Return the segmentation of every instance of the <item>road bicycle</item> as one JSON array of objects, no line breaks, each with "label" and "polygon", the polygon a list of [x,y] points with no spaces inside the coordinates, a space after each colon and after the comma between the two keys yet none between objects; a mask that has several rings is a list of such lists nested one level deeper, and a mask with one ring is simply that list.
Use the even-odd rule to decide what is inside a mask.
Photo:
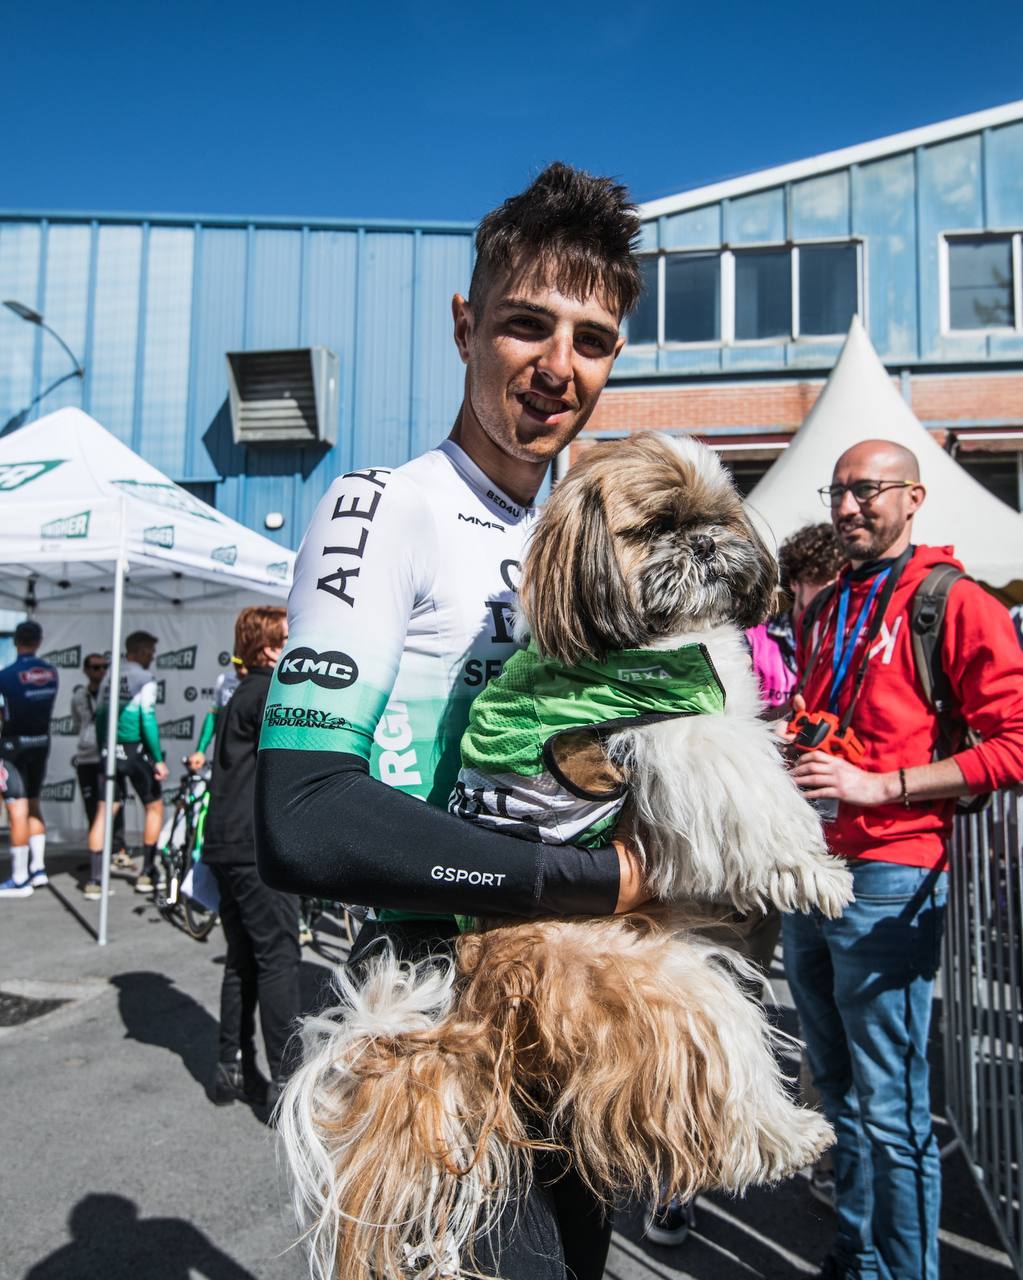
[{"label": "road bicycle", "polygon": [[163,826],[157,852],[157,870],[160,878],[155,900],[157,908],[165,918],[179,924],[196,940],[204,940],[219,922],[217,913],[203,905],[198,899],[182,891],[186,878],[200,860],[205,823],[209,804],[209,784],[211,769],[207,766],[197,771],[188,771],[182,777],[171,814]]}]

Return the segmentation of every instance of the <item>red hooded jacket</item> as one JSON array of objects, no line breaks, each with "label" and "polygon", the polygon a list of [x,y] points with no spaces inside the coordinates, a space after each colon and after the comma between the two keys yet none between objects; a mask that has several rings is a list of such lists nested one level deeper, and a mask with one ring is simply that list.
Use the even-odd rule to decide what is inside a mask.
[{"label": "red hooded jacket", "polygon": [[[1023,654],[1007,609],[975,583],[963,578],[951,588],[943,627],[941,662],[962,715],[984,741],[954,756],[972,792],[991,791],[1023,780]],[[872,646],[867,671],[855,707],[851,726],[867,749],[863,767],[875,773],[931,763],[938,735],[936,717],[916,673],[909,622],[910,601],[917,588],[935,565],[947,562],[962,568],[950,547],[916,547],[890,599],[880,631]],[[836,821],[825,828],[831,851],[847,858],[864,858],[930,868],[943,862],[956,806],[953,799],[865,808],[841,802]],[[854,626],[881,562],[842,573],[836,590],[808,634],[799,637],[798,666],[804,672],[819,634],[824,637],[803,691],[809,711],[827,709],[831,683],[838,596],[846,584],[850,589],[846,632]],[[838,699],[839,715],[847,708],[869,626],[869,617],[861,630]]]}]

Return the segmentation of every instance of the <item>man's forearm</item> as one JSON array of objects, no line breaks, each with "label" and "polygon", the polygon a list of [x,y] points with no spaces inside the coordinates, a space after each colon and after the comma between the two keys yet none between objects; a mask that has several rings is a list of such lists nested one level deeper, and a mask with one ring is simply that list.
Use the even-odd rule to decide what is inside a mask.
[{"label": "man's forearm", "polygon": [[[970,794],[970,789],[955,758],[947,758],[923,766],[911,766],[904,769],[906,793],[910,801],[927,801],[964,796]],[[891,793],[890,799],[893,804],[903,799],[899,770],[884,775]]]}]

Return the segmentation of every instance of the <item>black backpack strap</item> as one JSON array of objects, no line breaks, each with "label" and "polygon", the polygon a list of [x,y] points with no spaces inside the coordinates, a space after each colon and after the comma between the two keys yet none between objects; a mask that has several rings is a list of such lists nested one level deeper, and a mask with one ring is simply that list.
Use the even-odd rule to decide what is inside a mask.
[{"label": "black backpack strap", "polygon": [[947,721],[954,713],[949,682],[941,661],[941,641],[949,594],[953,585],[966,575],[961,570],[951,564],[939,564],[933,568],[914,593],[910,610],[911,635],[915,667],[926,697],[938,716],[940,729],[944,737],[949,737]]}]

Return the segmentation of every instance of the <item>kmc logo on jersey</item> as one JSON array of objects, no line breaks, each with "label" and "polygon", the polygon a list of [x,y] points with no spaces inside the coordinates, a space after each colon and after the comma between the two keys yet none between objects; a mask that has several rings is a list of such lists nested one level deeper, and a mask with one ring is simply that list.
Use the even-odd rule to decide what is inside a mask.
[{"label": "kmc logo on jersey", "polygon": [[88,510],[71,515],[46,523],[41,527],[40,536],[47,539],[73,539],[84,538],[88,536],[91,511]]},{"label": "kmc logo on jersey", "polygon": [[75,732],[73,717],[69,715],[57,717],[51,717],[50,724],[50,734],[57,736],[73,736]]},{"label": "kmc logo on jersey", "polygon": [[350,687],[358,679],[358,669],[354,659],[341,651],[329,651],[318,653],[310,648],[300,647],[285,655],[277,667],[277,677],[282,684],[291,685],[309,681],[324,689],[338,690]]},{"label": "kmc logo on jersey", "polygon": [[72,803],[75,797],[76,783],[74,779],[67,779],[57,782],[45,783],[40,790],[40,800],[62,803]]},{"label": "kmc logo on jersey", "polygon": [[194,735],[194,716],[186,716],[178,719],[158,724],[161,739],[176,740],[191,740]]},{"label": "kmc logo on jersey", "polygon": [[214,561],[228,565],[234,565],[237,560],[238,551],[236,545],[225,545],[213,549],[210,553],[210,558]]},{"label": "kmc logo on jersey", "polygon": [[176,670],[193,670],[195,666],[197,646],[193,645],[182,649],[166,652],[157,656],[156,661],[157,668],[165,670],[171,669]]},{"label": "kmc logo on jersey", "polygon": [[27,461],[0,464],[0,491],[5,492],[12,491],[21,487],[40,477],[63,463],[66,459]]},{"label": "kmc logo on jersey", "polygon": [[175,528],[172,524],[145,528],[143,532],[143,538],[145,543],[169,549],[174,547]]},{"label": "kmc logo on jersey", "polygon": [[82,650],[80,644],[62,649],[48,652],[41,655],[43,660],[58,668],[67,669],[77,669],[82,663]]}]

